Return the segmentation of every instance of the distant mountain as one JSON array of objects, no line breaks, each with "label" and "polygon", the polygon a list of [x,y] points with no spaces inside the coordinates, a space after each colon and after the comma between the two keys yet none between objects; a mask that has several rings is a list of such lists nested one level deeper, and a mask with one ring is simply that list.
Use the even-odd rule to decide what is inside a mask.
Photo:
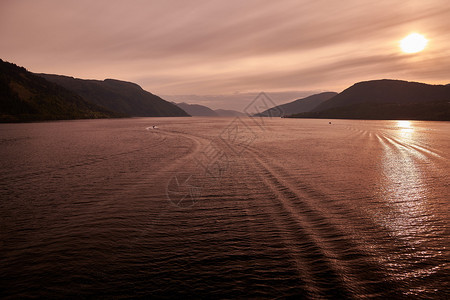
[{"label": "distant mountain", "polygon": [[23,68],[11,63],[6,62],[0,59],[0,122],[14,122],[71,119],[100,118],[117,117],[122,115],[112,112],[103,107],[87,102],[80,96],[52,82],[50,82],[41,77],[37,76]]},{"label": "distant mountain", "polygon": [[151,93],[144,90],[138,85],[134,83],[111,79],[106,79],[102,81],[98,80],[86,80],[66,76],[46,74],[36,74],[48,80],[56,83],[82,96],[85,100],[105,107],[113,111],[122,113],[130,116],[143,117],[167,117],[188,116],[187,113],[175,105]]},{"label": "distant mountain", "polygon": [[324,102],[309,112],[294,115],[291,117],[318,118],[339,118],[362,119],[400,119],[423,120],[450,120],[450,85],[432,85],[421,83],[396,80],[375,80],[357,83],[327,101]]},{"label": "distant mountain", "polygon": [[217,110],[213,110],[217,113],[218,116],[223,117],[232,117],[241,116],[245,116],[245,114],[241,112],[234,110],[229,110],[219,109],[215,109]]},{"label": "distant mountain", "polygon": [[328,100],[337,95],[337,93],[333,92],[324,92],[293,101],[282,105],[279,105],[264,111],[262,113],[256,114],[256,116],[271,117],[281,117],[286,115],[290,115],[299,113],[308,112],[312,110],[322,103]]},{"label": "distant mountain", "polygon": [[352,105],[356,104],[371,103],[375,104],[386,103],[404,104],[447,101],[450,100],[450,87],[443,85],[431,85],[422,83],[397,80],[375,80],[356,83],[328,101],[315,108],[314,111],[321,111],[332,108]]},{"label": "distant mountain", "polygon": [[176,103],[176,105],[185,111],[192,116],[218,116],[218,113],[211,109],[205,106],[196,104],[190,104],[186,103],[182,102],[184,103]]},{"label": "distant mountain", "polygon": [[238,111],[233,110],[229,110],[219,109],[213,110],[206,106],[197,104],[189,104],[184,102],[180,103],[171,102],[181,108],[192,116],[198,116],[221,117],[244,116],[245,114]]}]

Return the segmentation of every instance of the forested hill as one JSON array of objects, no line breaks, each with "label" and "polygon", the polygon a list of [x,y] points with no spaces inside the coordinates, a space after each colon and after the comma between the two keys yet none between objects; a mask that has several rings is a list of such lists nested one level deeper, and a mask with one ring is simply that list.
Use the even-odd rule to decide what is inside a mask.
[{"label": "forested hill", "polygon": [[94,104],[87,101],[75,93],[28,71],[24,68],[0,59],[0,122],[18,122],[52,120],[79,119],[118,117],[123,115],[111,111],[103,107]]},{"label": "forested hill", "polygon": [[88,80],[59,75],[41,74],[37,74],[48,80],[56,83],[82,96],[85,100],[105,107],[113,111],[133,116],[144,117],[168,117],[189,116],[186,112],[174,104],[164,100],[162,98],[142,89],[139,85],[129,82],[112,79],[98,80]]}]

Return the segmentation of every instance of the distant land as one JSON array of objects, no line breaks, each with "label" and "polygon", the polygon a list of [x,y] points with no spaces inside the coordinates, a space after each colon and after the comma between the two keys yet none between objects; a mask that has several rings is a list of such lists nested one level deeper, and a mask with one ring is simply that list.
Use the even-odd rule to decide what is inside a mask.
[{"label": "distant land", "polygon": [[[16,122],[123,117],[163,117],[198,116],[241,116],[245,114],[234,110],[212,109],[204,105],[181,103],[171,103],[143,89],[138,84],[113,79],[97,80],[88,80],[59,75],[31,73],[24,68],[0,59],[0,122]],[[378,119],[431,120],[450,121],[450,85],[436,85],[398,80],[383,79],[357,83],[338,94],[333,92],[319,93],[268,109],[256,116],[275,116],[297,118],[358,119]]]},{"label": "distant land", "polygon": [[217,110],[213,110],[219,115],[217,116],[224,117],[234,117],[241,116],[245,116],[247,115],[243,113],[235,110],[215,109]]},{"label": "distant land", "polygon": [[46,79],[62,86],[82,96],[85,100],[107,108],[112,111],[122,113],[134,117],[173,117],[190,116],[186,112],[177,106],[149,92],[144,90],[138,85],[134,83],[111,79],[99,80],[88,80],[59,75],[43,74],[37,74]]},{"label": "distant land", "polygon": [[450,85],[431,85],[423,83],[383,79],[385,80],[377,80],[361,82],[357,83],[335,96],[319,105],[310,112],[306,112],[292,115],[289,117],[300,118],[354,119],[384,119],[427,120],[433,120],[450,121]]},{"label": "distant land", "polygon": [[0,122],[19,122],[53,120],[82,119],[119,117],[157,117],[190,116],[177,106],[154,95],[144,90],[137,84],[113,79],[99,80],[85,80],[61,75],[35,74],[28,71],[24,68],[0,59]]},{"label": "distant land", "polygon": [[192,116],[197,116],[220,117],[225,117],[244,116],[245,114],[241,112],[233,110],[229,110],[219,109],[214,110],[204,105],[183,103],[178,103],[172,102]]},{"label": "distant land", "polygon": [[[246,108],[248,104],[255,100],[265,88],[262,86],[260,91],[256,92],[241,92],[237,91],[229,94],[202,94],[202,91],[197,91],[201,94],[186,94],[188,95],[179,94],[168,94],[160,95],[163,99],[177,103],[193,103],[206,106],[214,110],[219,109],[233,110],[236,111],[241,112]],[[282,104],[290,102],[296,99],[302,98],[325,91],[326,90],[303,90],[299,91],[266,91],[267,95],[274,104]]]},{"label": "distant land", "polygon": [[203,105],[193,104],[189,104],[184,102],[182,103],[173,103],[188,113],[189,115],[194,116],[210,116],[217,117],[218,115],[215,111]]},{"label": "distant land", "polygon": [[306,112],[310,112],[319,105],[337,95],[337,92],[325,92],[316,94],[303,98],[281,105],[276,106],[255,115],[256,116],[269,117],[282,117],[287,115],[291,115]]},{"label": "distant land", "polygon": [[23,68],[11,63],[6,62],[0,59],[0,122],[21,122],[51,120],[84,119],[118,117],[125,116],[122,114],[113,112],[105,108],[87,101],[77,94],[32,73]]}]

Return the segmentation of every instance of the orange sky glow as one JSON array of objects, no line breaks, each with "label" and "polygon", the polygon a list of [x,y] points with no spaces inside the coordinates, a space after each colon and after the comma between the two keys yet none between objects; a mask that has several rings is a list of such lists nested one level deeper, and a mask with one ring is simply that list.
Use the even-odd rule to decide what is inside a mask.
[{"label": "orange sky glow", "polygon": [[[341,90],[358,81],[385,78],[399,79],[439,84],[450,83],[450,2],[446,0],[373,1],[359,0],[327,1],[283,0],[279,1],[259,0],[237,1],[198,0],[106,1],[59,1],[55,0],[17,1],[0,1],[0,58],[24,66],[32,72],[52,73],[92,79],[113,78],[135,82],[153,93],[163,95],[221,95],[264,91],[269,92]],[[419,53],[409,54],[400,50],[399,41],[412,32],[421,33],[428,41],[427,47]]]}]

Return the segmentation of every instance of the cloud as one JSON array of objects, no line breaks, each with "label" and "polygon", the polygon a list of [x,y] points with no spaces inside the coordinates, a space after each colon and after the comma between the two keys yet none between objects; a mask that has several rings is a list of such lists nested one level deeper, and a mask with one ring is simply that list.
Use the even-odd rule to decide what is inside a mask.
[{"label": "cloud", "polygon": [[[84,78],[114,78],[136,81],[151,92],[166,94],[222,94],[237,91],[266,91],[332,89],[337,90],[362,79],[386,77],[437,82],[447,81],[448,75],[442,66],[449,61],[450,21],[450,4],[446,0],[418,1],[368,1],[364,0],[326,1],[285,0],[281,1],[258,0],[238,1],[201,0],[107,1],[72,1],[38,0],[34,1],[3,1],[0,5],[0,51],[2,58],[24,66],[35,72],[59,73]],[[416,60],[399,53],[397,42],[411,31],[418,31],[430,38],[429,47]]]}]

